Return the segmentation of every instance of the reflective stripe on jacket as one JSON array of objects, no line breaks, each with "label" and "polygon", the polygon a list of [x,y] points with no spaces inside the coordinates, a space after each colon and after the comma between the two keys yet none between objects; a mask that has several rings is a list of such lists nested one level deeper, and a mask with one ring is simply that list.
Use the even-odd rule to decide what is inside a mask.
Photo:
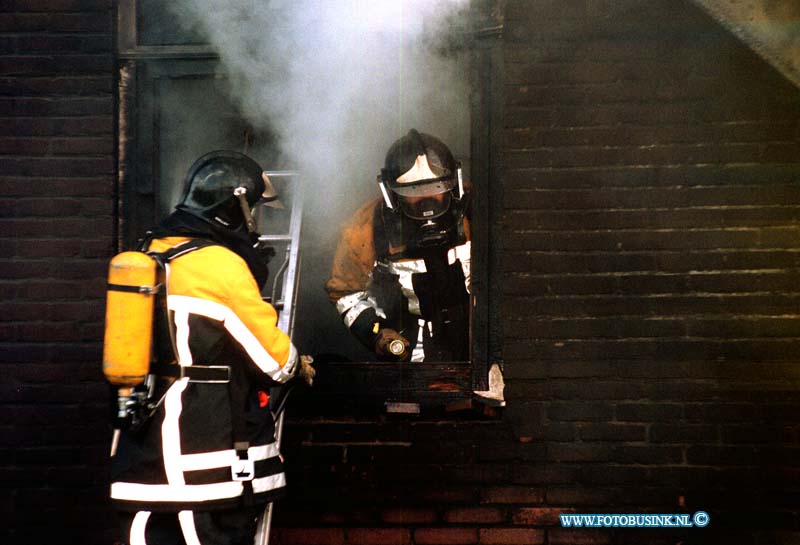
[{"label": "reflective stripe on jacket", "polygon": [[[325,286],[330,300],[335,306],[346,327],[370,349],[369,332],[377,333],[371,326],[364,330],[365,321],[374,322],[394,321],[396,316],[387,316],[387,309],[383,308],[373,282],[373,272],[380,267],[384,272],[397,276],[397,282],[407,305],[408,312],[413,316],[420,317],[419,301],[412,285],[412,274],[426,272],[424,259],[392,259],[393,248],[386,248],[387,258],[378,258],[375,246],[375,231],[376,209],[382,205],[382,200],[378,198],[363,205],[344,226],[335,255],[330,277]],[[464,272],[466,292],[471,293],[470,277],[471,245],[469,239],[465,243],[448,250],[448,260],[451,265],[459,261]],[[412,361],[422,361],[424,354],[421,345],[415,349]],[[469,238],[469,224],[465,218],[466,233]],[[420,319],[419,327],[427,326],[425,320]]]},{"label": "reflective stripe on jacket", "polygon": [[[230,382],[212,383],[183,378],[170,382],[159,394],[161,401],[153,415],[140,429],[124,431],[112,467],[111,497],[122,509],[179,511],[183,509],[230,507],[241,505],[243,498],[260,502],[270,501],[286,482],[274,434],[274,420],[258,393],[294,377],[298,359],[297,352],[286,334],[278,329],[276,309],[261,299],[260,291],[244,260],[223,246],[213,245],[192,251],[166,265],[167,303],[179,366],[209,365],[230,367]],[[162,252],[186,240],[178,236],[153,240],[149,250]]]}]

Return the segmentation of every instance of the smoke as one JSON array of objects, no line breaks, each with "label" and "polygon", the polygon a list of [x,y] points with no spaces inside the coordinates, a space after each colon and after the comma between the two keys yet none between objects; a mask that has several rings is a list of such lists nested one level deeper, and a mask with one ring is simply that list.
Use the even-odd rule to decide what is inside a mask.
[{"label": "smoke", "polygon": [[365,202],[380,195],[375,181],[389,145],[412,128],[438,136],[467,165],[470,136],[468,88],[463,29],[467,0],[178,0],[169,4],[186,30],[203,34],[219,54],[228,79],[231,96],[248,122],[273,134],[287,165],[301,173],[306,205],[299,294],[294,340],[301,351],[314,354],[335,352],[358,361],[372,358],[349,336],[323,290],[330,268],[341,222]]},{"label": "smoke", "polygon": [[219,54],[231,81],[232,92],[246,118],[254,125],[266,127],[278,135],[278,144],[291,165],[317,184],[325,184],[325,191],[363,191],[371,186],[388,146],[412,127],[438,136],[451,146],[465,151],[468,143],[467,87],[463,63],[452,51],[454,33],[463,19],[465,0],[275,0],[271,1],[181,0],[172,6],[184,26],[201,29]]}]

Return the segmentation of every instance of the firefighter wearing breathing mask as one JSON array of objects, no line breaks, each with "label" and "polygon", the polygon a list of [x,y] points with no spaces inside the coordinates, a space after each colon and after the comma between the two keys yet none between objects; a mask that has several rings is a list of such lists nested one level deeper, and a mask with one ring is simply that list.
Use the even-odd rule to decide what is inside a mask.
[{"label": "firefighter wearing breathing mask", "polygon": [[412,130],[389,147],[378,181],[382,196],[362,206],[343,230],[326,289],[344,323],[353,335],[383,360],[396,361],[460,361],[469,358],[470,248],[467,197],[459,166],[447,146],[434,136]]},{"label": "firefighter wearing breathing mask", "polygon": [[258,514],[285,489],[285,478],[268,403],[269,388],[299,376],[310,384],[314,371],[309,357],[299,356],[288,336],[277,328],[276,309],[262,300],[260,289],[268,277],[265,262],[254,247],[257,237],[250,208],[263,201],[276,205],[276,193],[262,168],[250,157],[231,151],[216,151],[199,158],[187,173],[183,196],[175,211],[144,239],[141,249],[162,260],[161,282],[166,285],[165,308],[156,313],[154,348],[157,356],[149,372],[156,377],[143,418],[122,430],[112,461],[111,498],[120,512],[126,544],[252,544]]}]

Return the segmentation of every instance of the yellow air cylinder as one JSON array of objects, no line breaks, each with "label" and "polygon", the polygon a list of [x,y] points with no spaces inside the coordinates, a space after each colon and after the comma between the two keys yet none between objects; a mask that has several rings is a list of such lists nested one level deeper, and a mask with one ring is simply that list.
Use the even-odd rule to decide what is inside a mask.
[{"label": "yellow air cylinder", "polygon": [[151,352],[153,317],[157,268],[155,261],[144,253],[132,251],[120,253],[111,260],[109,268],[103,359],[103,372],[108,381],[114,385],[122,387],[133,387],[142,383],[149,371]]}]

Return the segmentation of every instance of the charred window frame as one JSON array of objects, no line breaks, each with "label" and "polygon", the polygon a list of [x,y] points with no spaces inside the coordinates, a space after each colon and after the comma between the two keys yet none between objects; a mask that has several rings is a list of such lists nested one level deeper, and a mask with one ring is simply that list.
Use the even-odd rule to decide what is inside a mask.
[{"label": "charred window frame", "polygon": [[[502,133],[502,25],[488,23],[469,34],[470,70],[471,180],[474,188],[472,234],[472,289],[471,362],[411,363],[363,362],[332,363],[325,369],[320,369],[313,393],[296,405],[311,414],[345,414],[382,412],[391,407],[392,412],[446,411],[475,406],[474,390],[488,390],[488,372],[493,364],[501,362],[499,330],[497,281],[500,204],[502,199],[499,182]],[[210,45],[185,39],[189,43],[159,43],[141,29],[148,22],[141,9],[145,4],[158,7],[157,0],[120,0],[117,5],[118,115],[118,248],[129,248],[143,232],[163,216],[159,200],[165,184],[159,159],[164,141],[161,107],[165,88],[174,85],[198,83],[207,84],[224,79],[224,72],[217,54]],[[243,133],[249,129],[242,120]]]},{"label": "charred window frame", "polygon": [[500,8],[504,2],[496,2],[495,7],[496,13],[488,19],[489,23],[474,32],[471,109],[472,113],[472,177],[477,197],[474,203],[475,222],[479,227],[473,235],[473,264],[477,272],[473,278],[474,306],[472,351],[473,357],[473,385],[476,390],[489,389],[488,378],[491,366],[503,364],[499,312],[499,286],[501,223],[503,195],[501,179],[503,148],[503,72],[502,39],[503,29]]},{"label": "charred window frame", "polygon": [[163,139],[163,121],[160,106],[163,88],[172,82],[191,81],[214,81],[221,72],[217,55],[208,44],[154,44],[142,39],[140,28],[144,22],[139,7],[143,0],[120,0],[117,5],[118,116],[118,249],[132,247],[143,231],[156,223],[160,218],[158,202],[163,183],[159,161],[160,149]]}]

